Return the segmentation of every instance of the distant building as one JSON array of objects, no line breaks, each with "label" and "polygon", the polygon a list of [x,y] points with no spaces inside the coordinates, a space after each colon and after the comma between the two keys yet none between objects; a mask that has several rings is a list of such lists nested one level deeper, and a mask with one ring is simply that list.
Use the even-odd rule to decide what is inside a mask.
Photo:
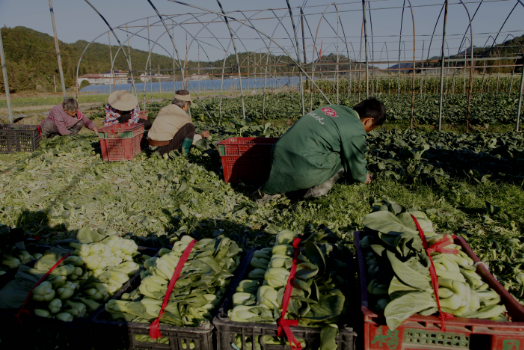
[{"label": "distant building", "polygon": [[172,76],[159,74],[150,74],[142,73],[139,78],[143,82],[147,82],[151,81],[152,78],[153,82],[163,81],[172,80]]},{"label": "distant building", "polygon": [[200,80],[208,80],[209,78],[209,74],[205,73],[197,74],[199,73],[195,73],[190,76],[189,75],[189,80],[197,81]]},{"label": "distant building", "polygon": [[113,80],[115,84],[124,84],[128,83],[128,77],[127,79],[128,71],[122,71],[114,70],[113,72],[109,71],[104,73],[94,74],[87,74],[79,77],[78,80],[79,87],[84,80],[88,81],[92,85],[106,85],[113,84]]}]

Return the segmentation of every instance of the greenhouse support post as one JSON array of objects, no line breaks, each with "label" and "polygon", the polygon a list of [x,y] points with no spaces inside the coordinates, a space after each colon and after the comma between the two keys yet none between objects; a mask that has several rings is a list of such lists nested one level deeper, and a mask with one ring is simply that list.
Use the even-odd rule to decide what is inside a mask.
[{"label": "greenhouse support post", "polygon": [[520,131],[519,130],[520,117],[522,109],[522,104],[524,85],[524,54],[522,58],[523,60],[522,71],[521,75],[521,79],[520,92],[518,105],[517,118],[516,131]]},{"label": "greenhouse support post", "polygon": [[[295,24],[291,7],[289,1],[290,0],[286,0],[290,18],[292,25],[294,33],[296,50],[297,54],[297,62],[300,67],[301,64],[300,51],[300,47],[299,43],[297,30]],[[300,89],[299,89],[301,97],[302,113],[303,116],[305,113],[304,90],[302,83],[302,72],[299,66],[299,79]]]},{"label": "greenhouse support post", "polygon": [[364,32],[365,44],[364,42],[365,48],[366,69],[366,99],[370,98],[369,97],[369,75],[368,54],[368,50],[367,33],[366,12],[366,0],[362,0],[363,8],[363,20]]},{"label": "greenhouse support post", "polygon": [[0,31],[0,58],[1,62],[4,81],[4,87],[6,98],[9,116],[10,124],[14,123],[12,110],[10,96],[8,80],[7,72],[6,63],[4,52],[2,39],[1,34],[1,29]]},{"label": "greenhouse support post", "polygon": [[439,121],[438,130],[441,131],[442,127],[442,122],[443,100],[443,89],[444,77],[443,75],[445,66],[445,48],[446,30],[448,10],[448,0],[446,0],[445,5],[445,9],[443,29],[442,47],[441,54],[441,59],[440,82],[440,90],[439,113]]},{"label": "greenhouse support post", "polygon": [[50,13],[51,15],[54,34],[54,39],[57,57],[58,68],[59,70],[61,81],[62,90],[64,99],[65,99],[66,95],[65,83],[64,76],[61,63],[61,59],[57,34],[55,22],[53,5],[52,4],[52,0],[49,0]]},{"label": "greenhouse support post", "polygon": [[[304,69],[307,73],[307,66],[306,49],[305,40],[304,21],[304,15],[302,7],[300,9],[301,16],[301,20],[302,40],[303,51],[304,63]],[[309,82],[307,78],[306,79],[305,81],[306,89],[309,89]]]}]

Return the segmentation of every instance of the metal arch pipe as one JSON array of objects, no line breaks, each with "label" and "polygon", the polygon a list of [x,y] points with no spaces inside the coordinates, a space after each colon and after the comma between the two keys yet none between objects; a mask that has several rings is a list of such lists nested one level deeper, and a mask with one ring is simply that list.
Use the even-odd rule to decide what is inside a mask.
[{"label": "metal arch pipe", "polygon": [[[482,99],[483,94],[483,90],[485,79],[485,75],[486,71],[487,61],[485,61],[484,64],[483,72],[483,76],[481,88],[481,93],[480,98]],[[493,39],[493,44],[495,39],[493,36],[489,35],[484,45],[485,47],[491,37],[492,41]]]},{"label": "metal arch pipe", "polygon": [[447,0],[444,0],[444,3],[438,16],[436,21],[432,35],[430,41],[428,48],[428,51],[427,60],[429,60],[429,57],[432,43],[436,30],[439,21],[443,11],[444,11],[445,8],[447,3]]},{"label": "metal arch pipe", "polygon": [[2,67],[2,71],[4,82],[4,88],[5,92],[8,111],[8,113],[10,124],[14,124],[13,114],[12,111],[10,95],[8,78],[6,65],[6,61],[4,53],[2,38],[1,33],[1,29],[0,32],[0,62]]},{"label": "metal arch pipe", "polygon": [[[315,50],[313,50],[312,55],[312,62],[311,80],[313,85],[318,88],[320,92],[324,95],[323,93],[318,86],[314,83],[313,79],[316,65],[314,62],[315,62]],[[315,49],[320,25],[325,14],[330,5],[327,5],[319,21],[317,28],[313,45]],[[310,92],[310,110],[313,110],[313,89],[311,89]],[[331,104],[329,101],[328,99],[329,104]]]},{"label": "metal arch pipe", "polygon": [[465,7],[468,14],[468,19],[469,17],[470,22],[467,27],[462,40],[461,41],[457,54],[459,53],[463,43],[465,43],[467,32],[469,28],[470,30],[470,32],[472,36],[471,26],[472,22],[474,19],[484,0],[481,0],[475,12],[472,17],[469,16],[469,12],[467,9],[467,8],[463,2],[461,0],[462,5]]},{"label": "metal arch pipe", "polygon": [[416,58],[415,56],[416,52],[416,42],[415,21],[413,9],[411,2],[411,0],[407,0],[410,6],[412,16],[413,28],[413,62],[414,60],[413,67],[412,86],[412,90],[411,111],[411,119],[410,123],[411,129],[413,129],[414,115],[414,109],[415,87],[415,78],[416,66],[415,62]]},{"label": "metal arch pipe", "polygon": [[[265,113],[266,91],[267,76],[268,70],[268,64],[270,49],[271,41],[267,45],[261,34],[257,32],[257,33],[266,47],[268,51],[268,53],[266,56],[266,67],[264,67],[264,72],[265,70],[264,77],[263,99],[262,114],[262,125],[264,122]],[[251,16],[251,17],[247,17],[244,12],[243,15],[249,23],[253,26],[252,22],[251,24],[251,19],[254,15],[260,13],[258,12]],[[286,28],[284,27],[280,18],[275,14],[275,16],[278,20],[280,24],[286,31],[287,32]],[[273,37],[278,27],[278,25],[277,25],[274,30],[272,34],[272,38]],[[240,25],[237,31],[242,27]],[[261,50],[260,48],[261,52],[262,54],[262,48]],[[262,57],[259,59],[262,60]],[[270,75],[272,74],[269,71]]]},{"label": "metal arch pipe", "polygon": [[462,0],[459,0],[462,4],[467,13],[470,24],[469,23],[470,35],[470,49],[471,53],[470,74],[468,94],[467,119],[466,120],[466,133],[468,133],[469,129],[469,119],[471,111],[471,101],[473,85],[473,81],[474,59],[473,39],[472,22],[472,18],[470,15],[469,11],[466,6]]},{"label": "metal arch pipe", "polygon": [[106,24],[111,31],[115,37],[119,45],[123,52],[129,67],[132,81],[133,90],[136,96],[136,94],[137,94],[132,71],[131,71],[129,59],[124,49],[123,48],[122,44],[113,29],[107,21],[102,15],[88,0],[84,0],[87,4],[91,6],[94,11],[99,15]]},{"label": "metal arch pipe", "polygon": [[[229,49],[233,41],[230,38],[228,46],[225,53],[225,57],[224,57],[222,70],[221,81],[220,99],[219,108],[219,123],[221,123],[222,111],[222,99],[223,89],[224,73],[226,60],[228,56]],[[254,16],[263,11],[257,11],[250,17],[248,17],[243,13],[242,13],[246,19],[246,20],[250,21],[251,17]],[[240,28],[243,26],[240,26],[234,31],[236,37],[239,38],[237,34],[236,34]],[[265,86],[264,88],[264,99],[265,97]],[[218,17],[222,17],[219,14]],[[266,43],[263,40],[264,44]],[[266,70],[267,72],[267,68],[266,66]],[[276,27],[275,30],[276,32]]]},{"label": "metal arch pipe", "polygon": [[[300,53],[300,49],[297,32],[293,16],[292,10],[289,1],[290,0],[286,0],[287,5],[294,33],[296,44],[297,59],[298,65],[301,65]],[[300,92],[301,96],[302,112],[303,116],[305,114],[304,95],[302,80],[302,74],[300,71]]]},{"label": "metal arch pipe", "polygon": [[[194,90],[195,95],[196,95],[198,100],[207,114],[211,121],[215,124],[214,120],[205,106],[202,101],[200,97],[199,93]],[[208,58],[209,58],[209,56],[203,46],[197,41],[197,45],[202,48],[202,49]],[[193,37],[193,39],[191,43],[196,40],[195,36],[194,36],[186,31],[186,33],[187,33]],[[158,41],[166,32],[163,32],[157,40]],[[185,21],[184,22],[178,23],[177,22],[177,26],[181,26]],[[152,49],[151,50],[148,57],[148,62],[150,59]],[[174,19],[168,17],[168,19],[171,19],[174,23]],[[174,89],[176,92],[176,88],[174,84]],[[201,14],[203,15],[201,16],[205,15],[207,14]],[[146,65],[147,67],[147,63],[146,61]],[[184,84],[184,86],[188,86],[186,85]],[[195,17],[194,14],[193,17]],[[175,27],[171,28],[174,29],[174,28]]]},{"label": "metal arch pipe", "polygon": [[226,16],[221,3],[220,4],[220,0],[216,0],[220,8],[223,15],[224,15],[224,19],[229,31],[235,53],[237,66],[238,74],[238,78],[240,83],[240,87],[241,99],[242,107],[243,119],[245,119],[246,118],[245,113],[245,105],[243,91],[240,68],[238,54],[235,43],[234,38],[233,32],[230,25],[229,24],[228,17]]},{"label": "metal arch pipe", "polygon": [[441,61],[440,84],[440,89],[439,112],[439,126],[438,130],[441,131],[442,127],[442,122],[443,100],[443,76],[445,60],[445,45],[446,29],[447,21],[448,7],[449,3],[448,0],[445,0],[445,10],[444,17],[442,45],[441,56]]},{"label": "metal arch pipe", "polygon": [[496,41],[507,21],[515,9],[518,5],[519,4],[519,0],[517,0],[516,4],[515,5],[510,12],[503,23],[496,36],[493,41],[493,43],[489,50],[487,54],[489,55],[490,54],[493,47],[496,43]]},{"label": "metal arch pipe", "polygon": [[61,58],[58,39],[55,22],[54,13],[54,8],[52,2],[52,0],[49,0],[49,4],[50,12],[52,20],[52,24],[54,33],[54,40],[58,67],[61,80],[61,84],[62,92],[64,99],[66,98],[66,93],[65,80],[62,67]]},{"label": "metal arch pipe", "polygon": [[[508,94],[508,97],[511,96],[512,87],[513,83],[513,77],[515,69],[515,67],[513,67],[512,73],[511,75],[510,86]],[[524,55],[524,48],[520,42],[518,41],[516,41],[517,43],[520,47]],[[506,41],[509,36],[513,37],[513,39],[517,39],[516,38],[514,35],[510,34],[508,34],[504,40],[504,42]]]},{"label": "metal arch pipe", "polygon": [[[169,34],[169,28],[167,31],[162,33],[155,41],[149,51],[148,57],[146,61],[146,71],[151,58],[152,51],[157,44],[161,47],[170,55],[169,53],[162,45],[158,44],[158,42],[166,33]],[[213,123],[214,125],[214,121],[209,112],[201,100],[199,95],[196,91],[195,93],[197,97],[197,98],[208,115],[208,116]],[[203,47],[197,41],[197,43],[208,57],[207,53]],[[178,21],[176,25],[176,26],[180,26],[186,21],[178,23]],[[167,17],[167,19],[171,19],[174,23],[174,20],[171,18],[176,16],[171,16],[173,17]],[[146,84],[144,84],[144,93],[145,95],[146,88]],[[172,25],[174,26],[170,29],[174,29],[175,25]],[[176,91],[175,84],[174,86],[174,90]],[[116,59],[116,54],[115,56],[115,61]],[[202,16],[204,15],[206,14],[202,14]],[[155,22],[154,24],[159,22]],[[174,71],[174,75],[176,74]],[[185,20],[188,21],[189,19]],[[150,39],[147,40],[150,41]],[[117,52],[118,55],[118,52],[120,49]],[[180,65],[179,66],[181,69]]]},{"label": "metal arch pipe", "polygon": [[[162,17],[156,8],[151,1],[152,0],[147,0],[157,14],[161,21],[172,42],[176,54],[179,61],[179,66],[182,67],[179,54],[175,44],[173,36],[172,36],[167,27]],[[185,82],[185,79],[184,70],[181,70],[181,73],[183,82],[183,86],[187,86]]]},{"label": "metal arch pipe", "polygon": [[[107,30],[94,39],[86,45],[79,59],[77,66],[76,81],[78,81],[78,77],[80,64],[85,53],[91,44],[93,44],[97,39],[111,31]],[[123,24],[114,28],[122,30],[120,27],[148,18],[149,17],[145,17],[143,18],[137,19]],[[142,28],[142,29],[133,34],[130,38],[128,38],[127,42],[129,42],[129,40],[135,36],[137,36],[145,39],[145,38],[138,35],[139,31],[145,30],[145,28]],[[77,95],[76,93],[77,101],[79,97],[78,94],[78,88],[77,90]]]},{"label": "metal arch pipe", "polygon": [[365,45],[365,49],[366,69],[366,99],[370,98],[369,97],[369,75],[368,54],[367,33],[366,12],[366,0],[362,0],[363,8],[363,23],[364,29]]},{"label": "metal arch pipe", "polygon": [[[368,11],[370,24],[371,34],[371,60],[374,61],[374,39],[373,28],[371,12],[371,4],[370,0],[367,0]],[[373,77],[374,75],[374,71],[372,71],[372,87],[373,85],[372,93],[375,93],[375,85]]]},{"label": "metal arch pipe", "polygon": [[399,47],[398,66],[398,71],[397,90],[397,97],[399,100],[400,96],[400,81],[401,63],[400,65],[401,57],[401,49],[402,37],[403,25],[403,21],[405,6],[405,1],[407,0],[404,0],[402,9],[401,22],[400,30],[399,43]]},{"label": "metal arch pipe", "polygon": [[[288,55],[295,65],[296,65],[297,62],[293,59],[288,51],[274,40],[268,36],[268,35],[254,27],[245,23],[242,21],[230,16],[213,11],[202,8],[194,5],[188,4],[178,0],[168,0],[168,1],[184,5],[190,7],[210,12],[211,13],[219,14],[224,17],[227,17],[244,25],[258,32],[269,39],[273,42],[287,55]],[[302,67],[299,67],[308,79],[309,75],[304,71]],[[331,103],[327,97],[321,92],[323,96],[328,102],[329,103]],[[318,90],[318,86],[312,81],[312,82]]]}]

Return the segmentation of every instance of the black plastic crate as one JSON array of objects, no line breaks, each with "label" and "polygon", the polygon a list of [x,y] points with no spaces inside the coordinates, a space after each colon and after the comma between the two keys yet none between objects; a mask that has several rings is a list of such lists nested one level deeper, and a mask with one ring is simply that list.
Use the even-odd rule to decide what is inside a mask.
[{"label": "black plastic crate", "polygon": [[[66,346],[78,349],[87,349],[91,350],[98,337],[94,332],[94,337],[89,336],[92,331],[92,320],[96,314],[104,310],[105,302],[100,307],[86,317],[81,319],[76,319],[72,322],[63,322],[59,320],[39,317],[32,314],[29,316],[21,315],[22,324],[21,326],[15,316],[18,310],[6,309],[0,309],[0,338],[1,344],[7,348],[22,348],[38,345],[39,349],[54,349]],[[123,293],[128,290],[135,280],[140,278],[140,272],[144,270],[142,268],[134,275],[133,275],[111,299],[120,298]],[[138,249],[140,253],[152,256],[157,256],[159,248],[151,248],[139,246]],[[36,251],[43,253],[52,247],[45,245],[40,245]],[[37,260],[34,260],[26,265],[32,267]],[[26,336],[31,333],[39,338]]]},{"label": "black plastic crate", "polygon": [[[237,279],[230,285],[229,292],[220,307],[217,314],[213,320],[213,325],[215,326],[217,338],[217,350],[249,350],[246,346],[246,341],[252,342],[251,349],[255,350],[259,347],[264,350],[289,350],[290,346],[278,345],[268,345],[263,342],[262,335],[277,337],[278,326],[274,324],[234,322],[230,320],[227,313],[231,308],[232,302],[232,298],[240,281],[248,277],[247,267],[242,277]],[[305,327],[290,327],[295,338],[303,338],[306,344],[303,350],[314,350],[319,348],[320,344],[320,336],[321,328]],[[353,331],[353,327],[345,325],[339,325],[339,334],[335,339],[337,343],[337,350],[354,350],[357,333]],[[352,254],[350,254],[348,265],[348,281],[351,281],[351,274],[353,270]],[[242,340],[242,344],[239,348],[231,346],[235,343],[235,335],[240,335]],[[346,296],[351,302],[350,285],[348,291],[344,291]],[[253,255],[252,253],[247,264],[248,266]],[[258,335],[258,343],[254,342]]]},{"label": "black plastic crate", "polygon": [[0,153],[9,153],[25,151],[28,152],[34,152],[39,146],[41,138],[41,134],[38,130],[38,125],[8,124],[0,124]]},{"label": "black plastic crate", "polygon": [[[157,340],[149,338],[150,323],[138,323],[122,321],[123,320],[112,321],[104,308],[96,312],[93,319],[93,329],[96,334],[102,334],[103,343],[99,346],[106,348],[115,348],[124,346],[129,349],[149,349],[182,350],[215,350],[215,345],[213,335],[214,325],[210,322],[200,327],[182,327],[160,324],[160,329],[162,337]],[[226,297],[231,294],[232,288],[237,286],[243,277],[249,266],[253,254],[253,250],[242,252],[241,262],[225,293]],[[128,293],[136,289],[140,284],[141,280],[139,276],[128,287],[123,293]],[[137,336],[146,336],[148,341],[137,340]],[[121,339],[127,335],[128,341],[124,344],[121,343]],[[112,337],[113,338],[113,344],[108,343]]]}]

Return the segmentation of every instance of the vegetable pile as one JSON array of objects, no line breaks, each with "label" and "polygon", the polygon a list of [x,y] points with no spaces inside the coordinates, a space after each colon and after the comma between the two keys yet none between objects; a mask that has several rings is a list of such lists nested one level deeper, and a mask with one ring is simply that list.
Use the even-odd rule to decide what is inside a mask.
[{"label": "vegetable pile", "polygon": [[[0,276],[4,276],[7,272],[16,270],[20,265],[29,263],[30,262],[41,257],[41,253],[36,252],[35,248],[36,244],[29,244],[29,248],[26,248],[25,239],[22,231],[17,229],[13,230],[10,226],[6,225],[0,223]],[[27,249],[33,251],[31,255]]]},{"label": "vegetable pile", "polygon": [[[340,245],[322,242],[317,238],[323,238],[321,234],[306,234],[298,248],[301,252],[298,256],[296,274],[292,284],[293,288],[286,314],[284,319],[298,320],[298,326],[322,327],[321,336],[321,341],[325,349],[336,349],[336,344],[334,339],[338,334],[338,328],[337,324],[340,318],[346,311],[348,306],[346,297],[349,284],[348,265],[337,258],[346,249]],[[297,234],[289,230],[282,230],[278,234],[272,247],[256,250],[250,263],[252,268],[247,277],[240,282],[232,299],[233,307],[228,311],[228,315],[233,322],[265,323],[274,324],[282,317],[282,311],[283,300],[295,252],[292,243]],[[289,344],[288,339],[265,336],[263,340],[267,344]],[[237,334],[236,343],[241,342],[241,337]],[[305,346],[303,338],[298,340]],[[258,338],[254,341],[258,345]]]},{"label": "vegetable pile", "polygon": [[472,259],[455,244],[451,235],[439,235],[434,232],[433,224],[423,212],[405,209],[394,202],[384,201],[373,203],[375,211],[364,218],[367,235],[361,237],[360,246],[365,256],[367,272],[369,276],[367,290],[374,300],[375,310],[383,311],[389,328],[393,330],[413,314],[429,315],[436,314],[438,310],[430,275],[430,261],[412,216],[416,218],[424,233],[430,248],[441,248],[430,253],[438,279],[440,304],[443,311],[459,317],[487,319],[498,321],[509,321],[504,314],[506,310],[505,305],[501,304],[501,297],[485,283],[477,273]]},{"label": "vegetable pile", "polygon": [[[240,255],[241,251],[236,243],[226,237],[220,236],[215,239],[202,239],[195,244],[170,295],[168,304],[161,318],[160,323],[177,326],[208,327],[213,311],[224,296],[229,282],[240,262]],[[129,322],[149,323],[158,317],[169,284],[179,260],[193,238],[184,235],[179,241],[175,242],[172,250],[162,249],[159,253],[160,257],[147,260],[144,266],[148,269],[141,273],[141,281],[139,287],[129,293],[123,293],[121,300],[112,299],[105,306],[106,311],[110,313],[111,319],[123,319]]]},{"label": "vegetable pile", "polygon": [[9,309],[18,309],[22,307],[29,292],[48,271],[63,258],[66,257],[55,269],[51,271],[50,275],[32,291],[31,297],[24,309],[33,310],[34,314],[41,317],[54,318],[66,322],[71,322],[75,319],[81,319],[93,312],[120,290],[130,277],[139,272],[140,266],[134,259],[143,258],[137,251],[138,247],[134,241],[116,236],[110,236],[97,243],[70,243],[74,250],[70,255],[66,256],[70,251],[59,248],[52,248],[43,254],[33,266],[20,265],[14,279],[6,284],[0,291],[0,308]]}]

